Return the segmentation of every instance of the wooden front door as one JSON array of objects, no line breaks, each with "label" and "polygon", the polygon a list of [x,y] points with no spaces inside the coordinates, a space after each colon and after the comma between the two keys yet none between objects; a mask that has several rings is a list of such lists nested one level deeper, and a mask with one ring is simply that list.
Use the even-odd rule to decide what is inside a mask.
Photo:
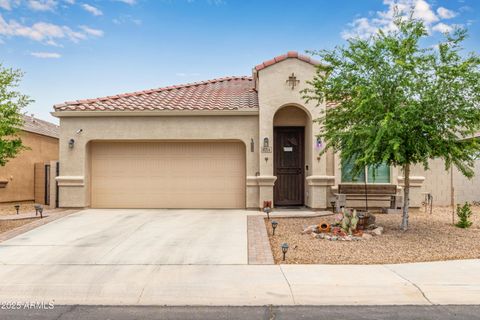
[{"label": "wooden front door", "polygon": [[277,178],[274,189],[274,201],[276,206],[295,206],[304,205],[304,178],[305,174],[304,169],[304,127],[274,127],[274,174]]}]

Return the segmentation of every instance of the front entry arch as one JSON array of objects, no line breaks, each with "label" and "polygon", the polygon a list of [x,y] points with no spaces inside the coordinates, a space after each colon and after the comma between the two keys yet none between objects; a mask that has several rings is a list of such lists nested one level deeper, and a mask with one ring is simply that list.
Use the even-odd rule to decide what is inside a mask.
[{"label": "front entry arch", "polygon": [[304,205],[304,188],[305,174],[304,169],[305,165],[304,156],[304,127],[274,127],[274,173],[277,178],[274,188],[274,202],[276,206],[300,206]]},{"label": "front entry arch", "polygon": [[278,110],[275,115],[273,123],[274,127],[274,155],[273,167],[274,174],[277,178],[274,187],[274,204],[277,206],[304,206],[306,197],[305,190],[305,177],[309,174],[308,170],[310,163],[306,160],[309,152],[305,146],[310,142],[306,139],[311,129],[311,122],[307,113],[299,107],[293,106],[287,106]]}]

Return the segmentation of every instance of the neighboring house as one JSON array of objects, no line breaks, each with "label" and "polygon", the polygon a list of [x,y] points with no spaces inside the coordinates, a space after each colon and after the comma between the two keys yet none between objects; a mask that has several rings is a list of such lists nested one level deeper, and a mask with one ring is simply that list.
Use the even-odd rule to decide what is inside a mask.
[{"label": "neighboring house", "polygon": [[[319,124],[312,121],[320,116],[326,105],[317,105],[302,98],[302,91],[315,74],[317,62],[295,52],[290,52],[256,66],[251,77],[230,77],[94,99],[76,101],[55,105],[53,115],[60,119],[60,175],[58,179],[60,207],[129,208],[261,208],[264,201],[272,201],[277,206],[306,206],[317,209],[329,207],[332,195],[339,183],[352,181],[347,168],[341,168],[339,155],[330,152],[323,156],[318,155],[323,146],[316,136],[319,131]],[[403,180],[397,168],[384,167],[379,169],[374,178],[367,168],[365,174],[368,183],[388,183],[402,185]],[[419,207],[422,195],[424,176],[412,176],[412,204]],[[443,171],[438,172],[448,179],[449,175]]]},{"label": "neighboring house", "polygon": [[[35,188],[35,164],[47,164],[54,160],[58,160],[59,144],[59,126],[36,118],[32,116],[23,115],[24,124],[19,134],[23,143],[28,149],[22,151],[14,158],[9,160],[5,166],[0,168],[0,202],[29,202],[39,198],[41,199],[37,202],[44,203],[43,199],[45,190],[40,190]],[[38,186],[44,186],[49,181],[44,181]],[[42,175],[37,169],[37,178]],[[43,195],[38,197],[39,193]]]}]

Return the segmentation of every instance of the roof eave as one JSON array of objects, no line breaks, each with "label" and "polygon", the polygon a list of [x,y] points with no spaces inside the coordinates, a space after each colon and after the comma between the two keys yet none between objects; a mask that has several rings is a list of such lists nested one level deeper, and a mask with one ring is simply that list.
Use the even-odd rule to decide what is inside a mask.
[{"label": "roof eave", "polygon": [[50,113],[57,118],[68,117],[157,117],[180,116],[253,116],[258,115],[259,111],[258,108],[250,108],[252,109],[240,110],[159,110],[129,111],[125,110],[109,111],[56,111]]}]

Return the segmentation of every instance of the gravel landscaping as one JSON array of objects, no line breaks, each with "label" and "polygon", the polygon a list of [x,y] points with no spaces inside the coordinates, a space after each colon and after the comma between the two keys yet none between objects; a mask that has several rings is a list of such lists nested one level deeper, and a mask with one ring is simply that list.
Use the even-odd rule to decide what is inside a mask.
[{"label": "gravel landscaping", "polygon": [[[435,207],[432,214],[425,213],[423,209],[410,209],[410,229],[406,232],[400,231],[401,214],[376,214],[376,223],[384,228],[384,233],[367,240],[355,241],[332,241],[314,238],[309,234],[302,234],[302,230],[307,226],[324,222],[330,223],[334,221],[334,216],[307,218],[279,218],[274,220],[278,222],[278,226],[272,238],[272,232],[271,221],[265,220],[275,263],[304,264],[386,264],[480,258],[480,207],[472,207],[473,214],[472,218],[473,224],[470,229],[461,229],[452,225],[452,209],[447,207]],[[289,244],[286,261],[282,261],[282,254],[280,246],[285,242]]]},{"label": "gravel landscaping", "polygon": [[[12,203],[10,204],[4,204],[0,205],[0,215],[11,215],[16,214],[16,210],[13,206],[17,203]],[[20,203],[19,214],[35,212],[34,203]]]},{"label": "gravel landscaping", "polygon": [[31,218],[31,219],[11,220],[0,220],[0,233],[2,233],[19,227],[37,220],[40,218]]}]

